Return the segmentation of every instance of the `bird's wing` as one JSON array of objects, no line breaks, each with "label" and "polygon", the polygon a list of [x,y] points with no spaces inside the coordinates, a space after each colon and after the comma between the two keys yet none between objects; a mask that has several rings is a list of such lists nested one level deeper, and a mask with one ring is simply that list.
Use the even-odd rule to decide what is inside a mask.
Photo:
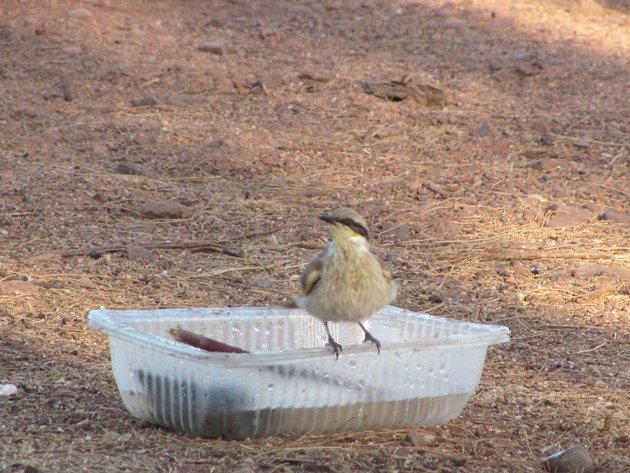
[{"label": "bird's wing", "polygon": [[319,282],[321,277],[321,273],[323,268],[324,259],[326,252],[325,250],[312,260],[306,267],[301,276],[301,284],[305,294],[308,295],[313,291]]},{"label": "bird's wing", "polygon": [[381,269],[384,277],[388,282],[391,282],[393,279],[393,275],[391,271],[385,267],[381,265]]},{"label": "bird's wing", "polygon": [[393,273],[387,268],[382,260],[376,255],[374,255],[380,266],[384,279],[389,283],[390,287],[389,298],[389,303],[393,302],[397,295],[397,288],[398,288],[396,283],[393,279]]},{"label": "bird's wing", "polygon": [[373,255],[379,264],[384,278],[390,283],[393,279],[393,273],[389,270],[385,264],[382,259],[375,254],[373,254]]}]

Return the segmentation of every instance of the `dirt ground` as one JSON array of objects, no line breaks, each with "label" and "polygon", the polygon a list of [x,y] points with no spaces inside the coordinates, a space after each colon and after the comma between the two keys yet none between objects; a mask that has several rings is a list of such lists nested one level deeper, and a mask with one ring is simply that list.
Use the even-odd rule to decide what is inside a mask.
[{"label": "dirt ground", "polygon": [[[357,471],[488,472],[542,471],[538,459],[577,443],[587,448],[599,472],[630,471],[629,409],[630,209],[629,165],[630,9],[627,1],[498,0],[336,1],[184,0],[3,0],[0,4],[0,384],[15,384],[19,392],[0,398],[0,471],[353,472]],[[144,423],[127,415],[112,377],[107,339],[86,327],[87,312],[94,308],[153,308],[207,306],[274,306],[298,292],[300,270],[326,242],[327,234],[317,215],[344,204],[363,212],[372,228],[374,249],[393,270],[400,287],[396,306],[471,321],[509,326],[512,342],[490,349],[480,386],[460,417],[444,426],[419,428],[422,446],[401,445],[407,429],[237,441],[193,438]]]}]

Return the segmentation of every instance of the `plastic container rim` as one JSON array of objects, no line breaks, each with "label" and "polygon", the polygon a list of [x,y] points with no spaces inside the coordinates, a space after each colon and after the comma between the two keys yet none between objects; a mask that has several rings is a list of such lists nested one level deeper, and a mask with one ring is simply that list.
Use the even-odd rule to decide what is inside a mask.
[{"label": "plastic container rim", "polygon": [[[91,328],[114,337],[150,347],[175,357],[221,366],[256,366],[262,364],[319,358],[328,359],[332,352],[326,347],[301,348],[279,351],[258,352],[248,354],[212,353],[165,338],[142,331],[125,323],[129,320],[137,320],[139,315],[144,315],[172,319],[175,327],[178,318],[183,319],[194,315],[206,318],[223,318],[227,316],[210,313],[217,310],[238,310],[245,313],[257,313],[263,310],[275,310],[277,314],[265,315],[265,318],[281,318],[291,314],[304,315],[303,310],[293,309],[257,307],[229,308],[225,307],[210,307],[206,308],[183,308],[144,310],[99,309],[90,311],[88,315],[88,324]],[[426,337],[411,341],[381,341],[381,356],[387,352],[418,351],[456,346],[486,346],[508,342],[510,332],[507,327],[495,325],[485,325],[410,311],[392,306],[388,306],[373,316],[373,320],[402,315],[406,318],[428,318],[452,323],[469,325],[479,332],[441,337]],[[371,343],[344,346],[342,357],[375,351]]]}]

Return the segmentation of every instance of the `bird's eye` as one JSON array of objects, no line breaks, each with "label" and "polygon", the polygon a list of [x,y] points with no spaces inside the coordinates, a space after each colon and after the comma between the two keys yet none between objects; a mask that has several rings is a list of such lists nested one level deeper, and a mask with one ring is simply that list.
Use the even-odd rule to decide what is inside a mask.
[{"label": "bird's eye", "polygon": [[338,221],[340,223],[346,226],[356,233],[362,236],[367,239],[369,239],[369,234],[367,229],[362,225],[349,218],[344,219]]}]

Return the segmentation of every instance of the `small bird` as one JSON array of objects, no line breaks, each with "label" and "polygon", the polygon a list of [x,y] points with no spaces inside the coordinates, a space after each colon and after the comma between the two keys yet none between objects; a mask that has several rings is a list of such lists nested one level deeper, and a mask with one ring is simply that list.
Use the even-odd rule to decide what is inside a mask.
[{"label": "small bird", "polygon": [[373,314],[395,299],[396,293],[396,285],[392,278],[392,273],[384,267],[378,258],[370,252],[368,227],[364,218],[351,208],[343,207],[318,217],[328,224],[333,238],[327,248],[309,263],[301,276],[301,284],[305,294],[295,299],[296,305],[305,310],[311,315],[323,321],[329,343],[338,358],[343,347],[332,338],[327,322],[357,322],[366,335],[364,341],[371,341],[380,353],[381,344],[363,325]]}]

